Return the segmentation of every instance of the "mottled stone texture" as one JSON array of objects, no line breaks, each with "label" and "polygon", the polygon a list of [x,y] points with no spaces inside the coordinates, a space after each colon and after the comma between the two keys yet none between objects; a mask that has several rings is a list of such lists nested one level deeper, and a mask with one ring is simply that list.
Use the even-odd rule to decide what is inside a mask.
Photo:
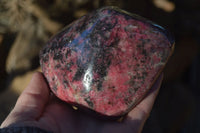
[{"label": "mottled stone texture", "polygon": [[82,17],[65,28],[59,33],[50,39],[47,44],[41,52],[40,59],[42,70],[48,82],[51,89],[55,94],[59,98],[66,102],[88,108],[102,115],[109,116],[120,116],[125,114],[133,108],[146,94],[162,70],[172,52],[174,42],[165,29],[141,17],[126,12],[114,7],[105,7],[93,12],[92,13]]}]

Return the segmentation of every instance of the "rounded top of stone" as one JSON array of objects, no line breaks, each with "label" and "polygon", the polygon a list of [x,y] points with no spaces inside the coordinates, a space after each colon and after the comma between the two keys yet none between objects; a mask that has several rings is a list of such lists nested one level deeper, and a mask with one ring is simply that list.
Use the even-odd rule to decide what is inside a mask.
[{"label": "rounded top of stone", "polygon": [[117,11],[119,13],[123,13],[121,14],[127,15],[135,19],[151,25],[151,26],[155,28],[162,33],[167,37],[171,45],[169,47],[173,48],[174,42],[175,44],[175,39],[171,32],[170,33],[167,29],[160,25],[148,19],[136,14],[128,12],[119,8],[115,6],[107,6],[103,7],[97,10],[101,12],[106,10],[110,10]]}]

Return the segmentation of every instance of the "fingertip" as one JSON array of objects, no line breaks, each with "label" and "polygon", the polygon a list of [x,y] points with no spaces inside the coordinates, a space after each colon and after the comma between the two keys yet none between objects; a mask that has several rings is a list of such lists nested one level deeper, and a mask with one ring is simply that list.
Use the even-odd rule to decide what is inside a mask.
[{"label": "fingertip", "polygon": [[49,100],[50,94],[50,90],[46,81],[42,73],[40,72],[35,72],[33,75],[31,80],[29,84],[25,89],[21,95],[23,96],[28,95],[36,96],[40,99],[35,98],[37,97],[31,97],[33,101],[34,100],[35,100],[39,102],[39,100],[41,101],[40,102],[44,104]]},{"label": "fingertip", "polygon": [[38,71],[37,71],[34,73],[33,74],[32,78],[38,78],[36,79],[44,78],[43,75],[44,74]]},{"label": "fingertip", "polygon": [[42,73],[37,71],[37,72],[34,73],[31,80],[29,84],[25,89],[24,92],[28,91],[31,92],[38,93],[36,92],[41,93],[46,95],[47,93],[49,96],[49,88],[47,83]]},{"label": "fingertip", "polygon": [[35,72],[35,74],[34,72],[30,83],[29,84],[35,83],[36,82],[42,85],[47,85],[45,78],[43,74],[44,73],[42,73],[38,71]]}]

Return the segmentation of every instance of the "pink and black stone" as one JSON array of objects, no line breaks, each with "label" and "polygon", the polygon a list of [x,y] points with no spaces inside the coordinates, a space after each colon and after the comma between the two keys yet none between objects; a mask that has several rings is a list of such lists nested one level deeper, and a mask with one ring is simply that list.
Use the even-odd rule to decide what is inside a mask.
[{"label": "pink and black stone", "polygon": [[128,113],[132,109],[141,101],[163,69],[173,50],[174,42],[170,34],[163,28],[146,19],[136,15],[128,13],[115,7],[105,7],[80,18],[65,28],[49,40],[40,54],[40,63],[44,74],[53,93],[62,100],[68,103],[92,110],[98,114],[105,116],[112,117],[122,116]]}]

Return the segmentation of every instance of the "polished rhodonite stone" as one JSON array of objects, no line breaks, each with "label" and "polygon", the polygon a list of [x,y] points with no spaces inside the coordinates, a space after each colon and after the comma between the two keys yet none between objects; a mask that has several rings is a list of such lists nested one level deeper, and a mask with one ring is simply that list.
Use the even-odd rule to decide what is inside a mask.
[{"label": "polished rhodonite stone", "polygon": [[172,52],[173,46],[173,42],[172,38],[166,30],[159,26],[141,17],[126,12],[115,7],[105,7],[80,18],[65,28],[49,40],[40,54],[40,61],[42,69],[51,89],[57,97],[68,103],[93,110],[99,114],[107,116],[120,116],[127,113],[143,98],[163,69],[168,59]]}]

